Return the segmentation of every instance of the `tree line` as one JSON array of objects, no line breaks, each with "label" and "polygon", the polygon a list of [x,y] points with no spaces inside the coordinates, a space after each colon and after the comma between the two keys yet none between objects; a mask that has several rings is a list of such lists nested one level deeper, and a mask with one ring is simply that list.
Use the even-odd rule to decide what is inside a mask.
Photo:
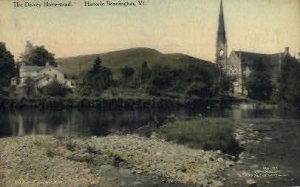
[{"label": "tree line", "polygon": [[296,110],[300,110],[300,64],[297,59],[293,57],[288,54],[282,60],[279,74],[276,78],[276,82],[272,81],[272,76],[269,70],[267,65],[260,60],[254,61],[253,65],[253,69],[249,76],[247,77],[245,85],[248,93],[248,97],[252,98],[257,100],[266,101],[279,104],[283,108],[291,109]]},{"label": "tree line", "polygon": [[[101,96],[106,90],[114,90],[117,92],[128,89],[137,90],[141,90],[150,96],[157,96],[175,98],[218,98],[228,96],[233,88],[234,78],[224,75],[220,78],[217,68],[212,68],[196,63],[189,63],[183,68],[175,68],[160,64],[149,66],[148,62],[142,62],[138,70],[126,65],[119,70],[121,77],[114,80],[112,70],[104,66],[100,57],[96,57],[92,68],[82,73],[77,80],[77,86],[72,94],[80,96]],[[282,61],[281,69],[277,80],[278,84],[276,85],[272,82],[272,77],[268,69],[267,65],[258,60],[253,63],[253,69],[246,80],[245,85],[248,93],[248,97],[258,100],[274,102],[285,108],[297,109],[300,110],[300,64],[296,59],[288,55]],[[9,95],[10,79],[18,76],[18,66],[20,62],[15,62],[14,57],[6,47],[4,42],[0,42],[0,95]],[[49,52],[44,46],[35,46],[29,42],[26,42],[25,51],[20,57],[21,62],[29,65],[45,66],[46,62],[55,67],[56,65],[54,54]],[[71,90],[67,90],[57,82],[54,82],[40,89],[40,94],[55,96],[65,96],[71,93]],[[29,79],[26,83],[26,91],[28,95],[34,95],[33,91],[34,83]]]}]

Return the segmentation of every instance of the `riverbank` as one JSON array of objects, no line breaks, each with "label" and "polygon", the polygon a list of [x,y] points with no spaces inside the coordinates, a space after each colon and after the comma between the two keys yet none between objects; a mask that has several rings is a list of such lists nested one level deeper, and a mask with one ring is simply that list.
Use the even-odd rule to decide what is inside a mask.
[{"label": "riverbank", "polygon": [[226,168],[231,166],[235,163],[228,159],[219,151],[207,151],[192,149],[186,147],[182,145],[178,145],[154,138],[145,138],[134,135],[119,136],[114,135],[103,137],[96,137],[84,139],[77,139],[57,138],[50,136],[28,136],[12,138],[2,138],[0,142],[0,185],[5,186],[17,186],[15,185],[28,186],[46,185],[53,186],[97,186],[109,183],[106,176],[100,171],[106,168],[114,166],[126,169],[132,173],[152,175],[164,179],[169,183],[176,183],[190,185],[219,186],[223,186],[222,178],[220,178],[215,174],[222,171]]},{"label": "riverbank", "polygon": [[236,100],[232,97],[214,98],[196,98],[183,100],[169,97],[155,97],[139,98],[131,97],[133,98],[114,97],[110,98],[96,97],[55,97],[47,96],[25,97],[16,98],[14,97],[6,97],[0,95],[0,109],[5,110],[15,109],[30,108],[48,109],[49,108],[87,108],[110,109],[137,109],[141,108],[145,109],[150,108],[164,108],[185,107],[190,109],[199,108],[203,108],[216,106],[220,107],[229,105],[235,102],[239,102],[241,100]]}]

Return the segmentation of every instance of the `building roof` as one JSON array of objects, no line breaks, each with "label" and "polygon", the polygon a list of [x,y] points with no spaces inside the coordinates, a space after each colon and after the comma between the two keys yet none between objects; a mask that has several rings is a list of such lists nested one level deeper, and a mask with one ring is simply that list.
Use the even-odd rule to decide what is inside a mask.
[{"label": "building roof", "polygon": [[25,71],[29,71],[31,72],[36,71],[40,71],[44,69],[49,68],[62,72],[63,71],[59,68],[52,66],[39,66],[25,65],[21,65],[22,70]]},{"label": "building roof", "polygon": [[39,71],[45,68],[44,66],[34,66],[26,65],[22,65],[21,67],[23,71]]},{"label": "building roof", "polygon": [[283,53],[268,54],[256,53],[252,52],[238,51],[233,51],[241,60],[242,63],[250,65],[250,64],[247,63],[254,63],[252,62],[261,60],[261,62],[271,65],[278,65],[280,62],[280,58],[282,57]]}]

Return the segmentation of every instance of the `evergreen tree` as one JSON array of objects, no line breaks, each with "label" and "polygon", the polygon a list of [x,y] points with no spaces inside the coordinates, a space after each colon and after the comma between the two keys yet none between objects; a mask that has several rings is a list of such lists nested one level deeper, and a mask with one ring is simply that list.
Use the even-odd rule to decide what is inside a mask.
[{"label": "evergreen tree", "polygon": [[102,61],[99,56],[94,60],[94,63],[92,71],[95,73],[99,72],[100,70],[101,65]]},{"label": "evergreen tree", "polygon": [[80,79],[79,84],[78,90],[79,94],[84,95],[92,95],[96,96],[100,95],[103,91],[111,86],[113,82],[112,73],[110,69],[103,66],[101,66],[102,60],[98,57],[97,57],[94,62],[94,66],[88,71],[84,73]]},{"label": "evergreen tree", "polygon": [[141,80],[144,81],[150,79],[151,75],[151,71],[148,66],[148,65],[146,61],[142,64],[141,73]]},{"label": "evergreen tree", "polygon": [[0,85],[1,87],[5,86],[9,86],[10,84],[10,79],[14,76],[16,72],[15,69],[15,65],[13,56],[6,48],[5,43],[1,42],[0,43]]}]

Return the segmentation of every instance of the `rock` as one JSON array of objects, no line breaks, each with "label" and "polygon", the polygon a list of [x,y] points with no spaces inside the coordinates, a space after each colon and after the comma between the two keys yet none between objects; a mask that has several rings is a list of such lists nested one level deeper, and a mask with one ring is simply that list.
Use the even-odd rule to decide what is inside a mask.
[{"label": "rock", "polygon": [[128,175],[128,176],[132,174],[132,171],[128,169],[124,169],[120,168],[119,171],[120,174],[124,175]]},{"label": "rock", "polygon": [[213,186],[216,187],[223,187],[224,185],[224,183],[220,181],[213,181]]},{"label": "rock", "polygon": [[225,161],[224,160],[223,158],[219,158],[218,157],[217,162],[221,163]]},{"label": "rock", "polygon": [[266,137],[262,139],[266,141],[268,142],[272,140],[272,138],[270,137]]},{"label": "rock", "polygon": [[139,181],[135,181],[131,184],[134,186],[137,186],[143,184]]},{"label": "rock", "polygon": [[161,152],[157,152],[156,154],[157,156],[161,156],[163,154]]},{"label": "rock", "polygon": [[105,171],[114,169],[114,166],[110,165],[101,165],[100,167],[100,171],[101,170]]},{"label": "rock", "polygon": [[234,162],[232,161],[227,161],[225,162],[227,167],[230,167],[234,165]]},{"label": "rock", "polygon": [[254,164],[249,167],[252,169],[256,169],[260,167],[256,164]]},{"label": "rock", "polygon": [[246,182],[247,186],[252,187],[258,186],[256,184],[256,181],[252,179],[247,179]]},{"label": "rock", "polygon": [[181,172],[186,172],[187,170],[188,169],[184,166],[183,165],[180,169]]},{"label": "rock", "polygon": [[137,174],[140,174],[144,171],[140,170],[135,170],[136,175]]}]

